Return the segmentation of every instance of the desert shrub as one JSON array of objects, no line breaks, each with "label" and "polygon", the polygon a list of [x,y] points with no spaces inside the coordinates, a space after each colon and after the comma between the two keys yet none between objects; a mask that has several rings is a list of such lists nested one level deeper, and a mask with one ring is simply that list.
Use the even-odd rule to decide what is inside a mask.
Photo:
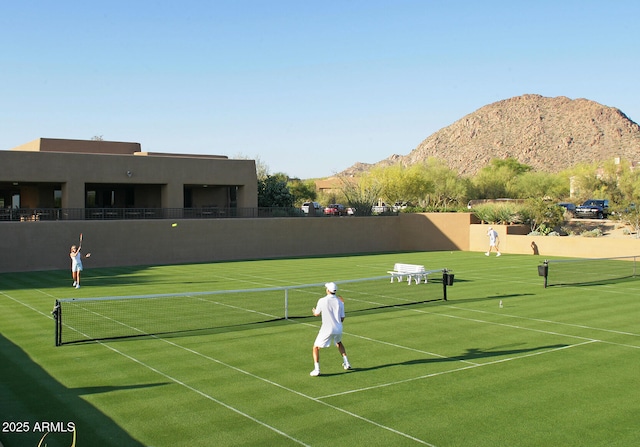
[{"label": "desert shrub", "polygon": [[601,237],[603,234],[602,230],[600,228],[596,228],[594,229],[585,231],[581,233],[581,236],[584,237]]},{"label": "desert shrub", "polygon": [[575,236],[576,234],[576,233],[572,227],[568,226],[563,226],[560,228],[560,232],[561,234],[565,234],[568,236]]},{"label": "desert shrub", "polygon": [[563,212],[561,208],[550,202],[542,199],[528,199],[522,207],[521,213],[523,222],[529,224],[532,231],[536,231],[545,235],[549,234],[557,226],[564,220]]},{"label": "desert shrub", "polygon": [[518,205],[497,203],[490,203],[476,206],[473,210],[474,215],[480,220],[488,223],[501,224],[522,223],[522,206]]}]

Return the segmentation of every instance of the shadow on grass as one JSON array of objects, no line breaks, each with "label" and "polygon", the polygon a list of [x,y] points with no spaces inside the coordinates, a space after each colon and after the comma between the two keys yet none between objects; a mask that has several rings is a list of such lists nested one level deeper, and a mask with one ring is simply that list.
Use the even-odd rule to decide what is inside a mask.
[{"label": "shadow on grass", "polygon": [[603,286],[634,281],[640,280],[640,275],[623,275],[625,276],[612,277],[604,279],[579,278],[560,280],[556,283],[552,283],[547,285],[548,288],[557,287],[584,287]]},{"label": "shadow on grass", "polygon": [[452,298],[450,297],[448,301],[441,301],[435,304],[439,305],[443,305],[471,303],[487,301],[494,301],[497,299],[504,299],[520,297],[531,296],[536,296],[532,293],[519,293],[517,294],[498,294],[487,296],[482,297],[466,298],[459,299],[454,297]]},{"label": "shadow on grass", "polygon": [[[131,328],[126,325],[114,325],[112,330],[122,330],[121,334],[103,334],[87,338],[88,331],[79,334],[65,327],[62,345],[71,345],[89,343],[137,339],[174,338],[209,335],[249,330],[259,327],[264,328],[289,324],[294,321],[303,321],[310,320],[320,322],[319,318],[312,315],[290,315],[286,318],[280,317],[261,320],[197,327],[193,327],[181,329],[175,329],[163,331],[143,332],[139,329]],[[354,309],[347,312],[350,316],[366,315],[384,312],[392,312],[416,307],[443,300],[435,298],[414,302],[385,305],[372,305],[371,307]],[[70,339],[76,335],[78,339]]]},{"label": "shadow on grass", "polygon": [[[220,281],[209,278],[182,280],[178,281],[175,277],[165,277],[153,273],[151,266],[144,266],[101,268],[92,269],[86,265],[82,275],[82,285],[89,287],[109,287],[138,286],[151,284],[155,286],[165,284],[174,285],[178,282],[183,285],[216,284]],[[72,279],[70,270],[53,270],[49,271],[40,271],[13,273],[0,273],[0,290],[6,291],[32,289],[48,290],[67,286],[71,292]]]},{"label": "shadow on grass", "polygon": [[[12,421],[30,424],[27,431],[19,432],[0,432],[0,440],[6,446],[38,446],[42,440],[42,445],[55,446],[72,446],[74,425],[79,445],[106,446],[145,446],[132,437],[107,416],[81,398],[82,395],[114,391],[124,389],[143,388],[165,385],[161,383],[143,384],[123,387],[94,387],[70,389],[61,384],[37,364],[19,347],[0,335],[0,367],[2,379],[0,383],[0,405],[3,421]],[[42,426],[44,421],[57,424],[57,428],[50,430]]]},{"label": "shadow on grass", "polygon": [[267,320],[243,323],[223,325],[208,327],[184,329],[184,330],[159,331],[151,333],[147,333],[127,334],[80,339],[68,341],[63,341],[62,346],[101,342],[110,342],[132,340],[181,338],[186,337],[210,335],[240,331],[249,330],[258,326],[263,327],[276,326],[288,324],[286,319],[282,318],[276,318]]},{"label": "shadow on grass", "polygon": [[398,366],[429,364],[448,362],[458,362],[462,361],[471,362],[475,360],[488,358],[499,357],[516,356],[542,350],[551,350],[563,348],[569,346],[564,344],[557,344],[521,349],[484,350],[477,348],[470,348],[464,353],[460,355],[451,357],[416,359],[403,362],[391,363],[362,368],[353,368],[353,371],[369,371]]}]

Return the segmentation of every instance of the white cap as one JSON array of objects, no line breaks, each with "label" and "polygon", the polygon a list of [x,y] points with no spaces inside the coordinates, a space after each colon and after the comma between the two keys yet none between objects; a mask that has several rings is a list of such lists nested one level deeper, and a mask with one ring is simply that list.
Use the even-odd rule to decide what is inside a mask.
[{"label": "white cap", "polygon": [[325,288],[331,293],[336,293],[337,289],[337,285],[333,282],[330,282],[325,284]]}]

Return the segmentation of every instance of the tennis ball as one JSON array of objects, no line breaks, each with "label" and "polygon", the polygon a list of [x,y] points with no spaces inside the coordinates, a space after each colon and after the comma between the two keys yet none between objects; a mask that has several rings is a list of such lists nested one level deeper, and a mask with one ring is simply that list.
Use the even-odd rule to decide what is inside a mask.
[{"label": "tennis ball", "polygon": [[172,225],[172,227],[176,227],[179,225],[176,223],[172,223],[171,227]]}]

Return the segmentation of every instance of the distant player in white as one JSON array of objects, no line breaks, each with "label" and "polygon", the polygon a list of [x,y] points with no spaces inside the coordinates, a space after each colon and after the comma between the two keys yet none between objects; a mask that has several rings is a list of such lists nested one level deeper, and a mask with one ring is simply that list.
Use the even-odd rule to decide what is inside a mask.
[{"label": "distant player in white", "polygon": [[[81,245],[77,246],[73,245],[70,250],[71,266],[72,275],[73,281],[73,287],[80,288],[80,274],[83,269],[81,249]],[[90,257],[90,253],[86,253],[88,254],[84,257]]]},{"label": "distant player in white", "polygon": [[499,237],[497,231],[490,226],[488,229],[488,233],[487,234],[489,238],[489,251],[484,254],[489,257],[491,251],[494,249],[496,250],[497,254],[496,256],[500,256],[501,254],[499,250]]},{"label": "distant player in white", "polygon": [[345,348],[342,342],[343,322],[345,318],[344,302],[341,297],[336,295],[337,286],[334,282],[325,284],[327,295],[319,299],[316,306],[312,311],[314,316],[322,316],[322,325],[313,346],[313,352],[314,370],[309,374],[312,376],[320,376],[319,350],[335,343],[343,359],[343,368],[346,370],[351,369],[347,356]]}]

